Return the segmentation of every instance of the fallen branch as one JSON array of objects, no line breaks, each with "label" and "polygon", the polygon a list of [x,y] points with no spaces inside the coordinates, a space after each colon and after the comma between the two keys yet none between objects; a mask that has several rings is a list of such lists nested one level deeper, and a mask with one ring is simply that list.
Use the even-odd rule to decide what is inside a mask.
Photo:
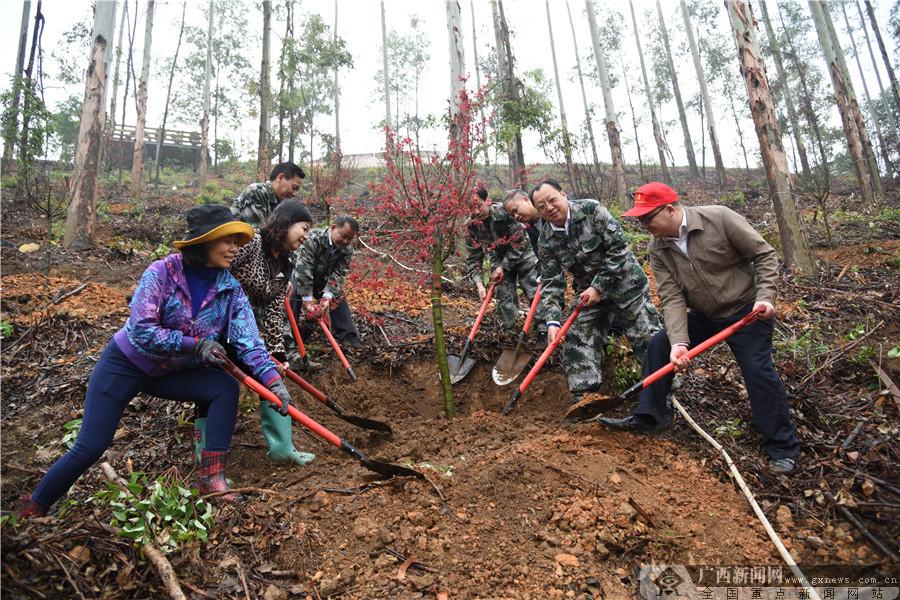
[{"label": "fallen branch", "polygon": [[[402,263],[389,253],[374,248],[365,242],[362,236],[357,238],[363,246],[372,252],[380,256],[386,257],[402,268],[409,271],[430,275],[432,272],[410,267]],[[454,281],[444,276],[441,276],[441,280],[448,283],[454,284]]]},{"label": "fallen branch", "polygon": [[54,305],[58,304],[64,300],[79,293],[87,287],[88,283],[83,283],[72,290],[63,294],[61,289],[57,292],[53,300]]},{"label": "fallen branch", "polygon": [[[188,600],[179,584],[177,576],[171,564],[157,547],[149,543],[143,543],[141,549],[143,554],[156,570],[171,600]],[[112,483],[118,486],[129,495],[133,495],[127,486],[127,482],[119,476],[111,465],[105,461],[100,465],[105,478]],[[121,529],[105,524],[104,528],[121,536]]]},{"label": "fallen branch", "polygon": [[265,494],[278,495],[282,495],[281,493],[275,490],[255,487],[242,487],[238,488],[232,488],[225,490],[208,493],[199,497],[201,500],[205,500],[229,494],[254,493],[261,495]]},{"label": "fallen branch", "polygon": [[[440,573],[439,569],[430,566],[425,564],[414,561],[410,561],[407,567],[431,573]],[[384,550],[388,553],[401,561],[401,562],[406,563],[409,559],[399,552],[390,547],[385,546]]]},{"label": "fallen branch", "polygon": [[869,362],[872,367],[885,387],[893,396],[896,402],[900,402],[900,389],[889,374],[881,368],[881,367],[877,362],[870,358]]},{"label": "fallen branch", "polygon": [[879,539],[866,528],[847,507],[839,503],[830,491],[825,491],[824,496],[837,508],[839,512],[865,536],[880,552],[894,563],[900,562],[900,558]]}]

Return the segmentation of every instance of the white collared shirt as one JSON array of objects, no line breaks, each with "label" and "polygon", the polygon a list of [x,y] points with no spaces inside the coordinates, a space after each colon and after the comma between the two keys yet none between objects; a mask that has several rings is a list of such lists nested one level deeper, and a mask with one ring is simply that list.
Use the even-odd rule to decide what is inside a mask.
[{"label": "white collared shirt", "polygon": [[552,222],[548,221],[553,231],[564,231],[568,236],[569,232],[569,227],[571,216],[571,204],[567,208],[567,217],[565,223],[563,227],[559,227],[553,224]]},{"label": "white collared shirt", "polygon": [[665,238],[675,243],[685,256],[688,256],[688,254],[686,216],[686,212],[682,207],[682,219],[679,231],[679,236],[676,238]]}]

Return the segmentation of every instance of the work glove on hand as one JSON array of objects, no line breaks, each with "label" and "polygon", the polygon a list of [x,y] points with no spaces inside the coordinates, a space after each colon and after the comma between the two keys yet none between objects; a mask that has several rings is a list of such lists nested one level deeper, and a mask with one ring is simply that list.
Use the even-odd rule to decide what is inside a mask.
[{"label": "work glove on hand", "polygon": [[283,416],[288,416],[288,410],[292,403],[292,399],[282,379],[281,378],[275,380],[266,387],[281,401],[281,406],[277,407],[277,411]]},{"label": "work glove on hand", "polygon": [[305,316],[306,320],[317,320],[321,315],[320,306],[316,303],[312,301],[302,303]]},{"label": "work glove on hand", "polygon": [[194,351],[204,365],[210,367],[221,367],[225,365],[227,354],[223,346],[214,340],[208,339],[200,339],[196,345]]}]

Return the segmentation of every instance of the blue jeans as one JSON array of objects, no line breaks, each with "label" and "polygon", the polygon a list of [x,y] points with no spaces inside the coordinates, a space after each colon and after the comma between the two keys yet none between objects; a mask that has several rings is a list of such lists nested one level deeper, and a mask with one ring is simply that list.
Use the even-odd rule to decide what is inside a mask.
[{"label": "blue jeans", "polygon": [[45,510],[66,493],[80,476],[99,460],[111,443],[126,406],[140,392],[167,399],[185,402],[197,402],[201,409],[208,408],[206,439],[206,449],[212,451],[225,451],[229,450],[236,419],[239,391],[238,383],[224,371],[214,368],[196,368],[153,377],[141,372],[122,352],[112,339],[103,352],[91,375],[88,385],[81,428],[73,447],[55,462],[43,477],[31,497]]},{"label": "blue jeans", "polygon": [[[753,423],[762,434],[764,451],[771,459],[794,458],[799,454],[800,445],[789,411],[786,392],[773,364],[772,357],[772,337],[774,326],[773,321],[760,319],[733,334],[726,341],[741,369],[750,401]],[[642,391],[635,414],[649,416],[658,423],[667,419],[666,397],[670,390],[673,378],[671,373]],[[726,319],[711,319],[694,311],[688,313],[688,329],[691,346],[695,346],[736,322],[750,312],[752,305],[748,305],[736,314]],[[671,348],[665,330],[659,332],[651,339],[644,365],[644,378],[668,363]]]}]

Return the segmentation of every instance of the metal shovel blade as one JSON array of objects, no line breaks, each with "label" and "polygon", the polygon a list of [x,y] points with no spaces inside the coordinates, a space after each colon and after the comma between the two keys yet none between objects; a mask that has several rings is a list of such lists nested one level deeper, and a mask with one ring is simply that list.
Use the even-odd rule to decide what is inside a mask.
[{"label": "metal shovel blade", "polygon": [[349,423],[361,428],[387,434],[392,434],[392,429],[388,424],[375,420],[359,416],[346,414],[343,413],[338,415],[339,418]]},{"label": "metal shovel blade", "polygon": [[531,357],[529,353],[506,349],[502,352],[500,357],[494,367],[492,372],[492,376],[494,383],[500,386],[504,386],[514,381],[521,373],[530,361]]},{"label": "metal shovel blade", "polygon": [[599,415],[614,409],[621,405],[626,399],[625,395],[612,396],[612,397],[600,394],[586,394],[582,400],[577,404],[573,405],[567,412],[564,418],[564,422],[569,423],[576,423],[586,421],[594,418]]},{"label": "metal shovel blade", "polygon": [[467,376],[475,365],[475,360],[467,357],[461,365],[459,362],[459,357],[454,355],[448,355],[448,362],[451,384],[455,385]]},{"label": "metal shovel blade", "polygon": [[379,461],[366,457],[360,461],[364,467],[386,478],[396,477],[413,477],[418,479],[422,479],[426,478],[423,474],[411,468],[401,465]]}]

